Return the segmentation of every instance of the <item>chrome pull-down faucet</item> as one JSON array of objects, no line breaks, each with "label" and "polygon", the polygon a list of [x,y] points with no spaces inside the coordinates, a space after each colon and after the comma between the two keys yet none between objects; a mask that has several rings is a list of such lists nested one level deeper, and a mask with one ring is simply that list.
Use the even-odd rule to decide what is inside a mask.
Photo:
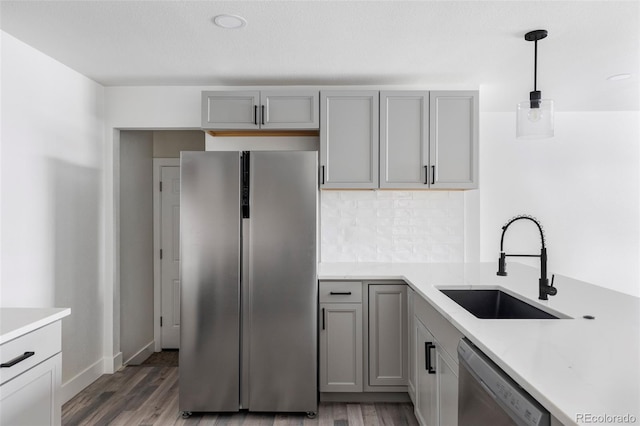
[{"label": "chrome pull-down faucet", "polygon": [[[502,276],[506,276],[506,257],[540,257],[541,272],[541,276],[539,280],[539,300],[548,300],[548,295],[553,295],[557,294],[557,289],[553,286],[555,276],[551,276],[553,277],[550,285],[547,278],[547,255],[543,229],[539,222],[533,217],[526,215],[519,215],[508,221],[502,228],[503,232],[502,233],[500,245],[500,258],[499,258],[497,275]],[[541,250],[540,255],[530,254],[505,254],[503,247],[505,234],[509,226],[516,221],[520,220],[525,219],[531,221],[536,224],[540,233],[541,241]]]}]

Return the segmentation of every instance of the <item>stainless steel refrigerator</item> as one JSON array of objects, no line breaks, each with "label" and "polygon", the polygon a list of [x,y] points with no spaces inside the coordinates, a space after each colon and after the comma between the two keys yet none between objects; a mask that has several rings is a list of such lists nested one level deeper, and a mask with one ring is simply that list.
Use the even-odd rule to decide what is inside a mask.
[{"label": "stainless steel refrigerator", "polygon": [[180,232],[181,238],[181,331],[179,362],[179,409],[184,412],[256,411],[269,412],[282,411],[315,413],[317,409],[317,249],[316,230],[318,190],[317,181],[317,152],[307,151],[183,152],[181,158]]}]

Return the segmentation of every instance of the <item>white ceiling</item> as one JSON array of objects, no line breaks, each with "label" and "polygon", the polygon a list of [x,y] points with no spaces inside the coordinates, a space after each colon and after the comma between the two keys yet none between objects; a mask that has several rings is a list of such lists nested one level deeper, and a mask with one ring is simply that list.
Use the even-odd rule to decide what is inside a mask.
[{"label": "white ceiling", "polygon": [[[550,35],[539,43],[538,86],[545,98],[554,98],[557,110],[640,110],[640,1],[379,1],[375,2],[353,1],[14,1],[0,1],[0,25],[1,29],[105,86],[122,85],[377,85],[434,88],[481,88],[482,110],[510,111],[533,90],[533,43],[523,40],[524,33],[537,28],[547,29]],[[222,13],[237,14],[248,20],[246,28],[226,31],[211,24],[214,16]],[[608,75],[630,73],[632,78],[621,81],[607,81]]]}]

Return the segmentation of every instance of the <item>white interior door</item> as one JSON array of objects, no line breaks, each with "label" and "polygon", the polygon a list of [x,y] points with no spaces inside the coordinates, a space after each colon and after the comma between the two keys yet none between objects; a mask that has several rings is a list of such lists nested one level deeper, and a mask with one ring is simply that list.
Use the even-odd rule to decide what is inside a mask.
[{"label": "white interior door", "polygon": [[179,248],[180,196],[180,168],[176,166],[162,166],[161,171],[160,214],[160,246],[162,251],[161,266],[161,345],[163,349],[179,349],[180,337],[180,307]]}]

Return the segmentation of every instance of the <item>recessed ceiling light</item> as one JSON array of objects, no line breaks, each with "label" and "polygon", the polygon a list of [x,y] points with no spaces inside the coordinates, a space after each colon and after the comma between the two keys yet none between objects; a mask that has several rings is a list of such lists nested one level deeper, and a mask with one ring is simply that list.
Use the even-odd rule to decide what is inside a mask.
[{"label": "recessed ceiling light", "polygon": [[631,77],[631,74],[625,73],[621,73],[623,74],[610,75],[612,76],[607,77],[607,80],[611,81],[615,81],[627,79]]},{"label": "recessed ceiling light", "polygon": [[243,17],[235,15],[222,14],[214,17],[213,20],[214,24],[222,28],[229,29],[237,29],[246,26],[247,22]]}]

